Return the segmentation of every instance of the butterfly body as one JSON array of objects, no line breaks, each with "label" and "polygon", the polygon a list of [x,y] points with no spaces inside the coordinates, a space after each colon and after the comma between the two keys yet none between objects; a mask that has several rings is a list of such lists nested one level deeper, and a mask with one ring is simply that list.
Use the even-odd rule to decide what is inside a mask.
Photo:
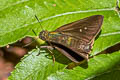
[{"label": "butterfly body", "polygon": [[[93,16],[79,20],[80,21],[76,21],[72,23],[64,25],[63,26],[59,28],[54,31],[51,32],[45,31],[40,32],[40,33],[39,37],[43,40],[48,42],[52,44],[52,46],[55,46],[57,50],[59,50],[64,55],[74,62],[78,63],[79,61],[76,57],[76,56],[80,56],[87,60],[88,60],[90,51],[91,51],[93,44],[94,40],[96,36],[100,31],[101,25],[102,25],[103,17],[102,15],[95,15]],[[67,48],[72,51],[70,52],[68,52],[62,48],[60,47],[63,46],[65,48]],[[74,54],[69,54],[72,52],[74,52]]]}]

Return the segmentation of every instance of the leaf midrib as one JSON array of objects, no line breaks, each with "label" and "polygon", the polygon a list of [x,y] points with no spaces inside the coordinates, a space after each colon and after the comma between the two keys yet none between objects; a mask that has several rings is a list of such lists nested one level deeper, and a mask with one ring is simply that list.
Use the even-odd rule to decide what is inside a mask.
[{"label": "leaf midrib", "polygon": [[[105,11],[115,11],[114,8],[105,8],[107,9],[102,9],[88,10],[80,11],[68,12],[60,14],[54,15],[56,16],[51,16],[47,18],[42,19],[40,22],[46,21],[51,19],[54,18],[66,15],[73,14],[83,13],[92,12]],[[25,24],[24,26],[11,31],[5,32],[7,33],[2,34],[3,36],[7,34],[15,31],[28,26],[31,25],[38,23],[36,20],[35,22],[33,22],[29,24]],[[0,36],[1,36],[1,35],[0,34]]]}]

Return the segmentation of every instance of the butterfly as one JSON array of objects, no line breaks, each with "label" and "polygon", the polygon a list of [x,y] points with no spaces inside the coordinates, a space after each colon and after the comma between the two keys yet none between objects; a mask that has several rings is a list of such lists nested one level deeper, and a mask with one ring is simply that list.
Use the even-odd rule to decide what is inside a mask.
[{"label": "butterfly", "polygon": [[95,15],[82,19],[79,20],[62,26],[58,28],[54,31],[49,32],[46,30],[41,31],[39,35],[39,38],[47,42],[50,45],[47,47],[53,47],[59,51],[65,56],[72,61],[76,63],[79,63],[81,61],[81,57],[86,60],[89,60],[89,55],[91,51],[94,41],[95,37],[97,36],[101,29],[101,26],[103,22],[103,18],[105,18],[101,15]]}]

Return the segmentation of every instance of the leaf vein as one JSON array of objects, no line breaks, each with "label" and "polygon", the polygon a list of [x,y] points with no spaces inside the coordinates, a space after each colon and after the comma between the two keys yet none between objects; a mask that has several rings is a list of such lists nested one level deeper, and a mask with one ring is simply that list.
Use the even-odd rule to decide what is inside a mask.
[{"label": "leaf vein", "polygon": [[15,5],[23,3],[28,1],[30,0],[21,0],[23,1],[18,1],[12,4],[7,6],[2,9],[0,9],[0,11],[1,11],[10,7]]},{"label": "leaf vein", "polygon": [[99,35],[101,36],[101,37],[113,35],[120,34],[120,32],[113,32],[111,33],[107,33]]}]

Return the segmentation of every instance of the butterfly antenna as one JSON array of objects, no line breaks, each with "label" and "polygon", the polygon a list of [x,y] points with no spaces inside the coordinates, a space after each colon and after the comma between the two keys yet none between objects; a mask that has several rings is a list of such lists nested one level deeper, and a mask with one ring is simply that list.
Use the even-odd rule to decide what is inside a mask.
[{"label": "butterfly antenna", "polygon": [[[41,28],[43,29],[41,30],[44,30],[37,16],[35,14],[35,17],[39,23]],[[23,47],[27,47],[28,46],[34,42],[37,40],[35,40],[31,42],[23,46]],[[36,32],[32,29],[32,31],[35,35],[36,36],[37,36]]]},{"label": "butterfly antenna", "polygon": [[32,31],[35,35],[36,36],[37,36],[36,32],[32,29]]},{"label": "butterfly antenna", "polygon": [[44,30],[37,16],[35,14],[35,17],[39,23],[41,28],[43,29],[41,30]]}]

